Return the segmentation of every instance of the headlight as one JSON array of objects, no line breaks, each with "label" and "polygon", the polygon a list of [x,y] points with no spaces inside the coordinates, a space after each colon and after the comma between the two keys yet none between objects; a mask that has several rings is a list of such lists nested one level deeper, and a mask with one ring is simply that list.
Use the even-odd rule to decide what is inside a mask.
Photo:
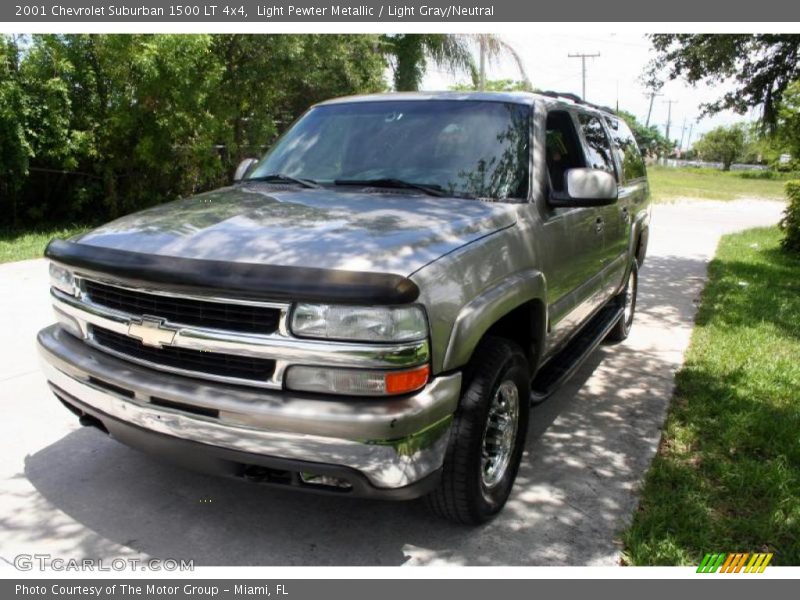
[{"label": "headlight", "polygon": [[410,370],[396,371],[374,371],[355,369],[302,366],[290,366],[286,374],[286,387],[291,390],[323,393],[344,394],[358,396],[371,396],[394,395],[413,392],[425,386],[429,378],[430,370],[428,364]]},{"label": "headlight", "polygon": [[50,283],[54,287],[72,296],[75,296],[74,279],[71,271],[51,262],[49,266]]},{"label": "headlight", "polygon": [[425,339],[428,333],[427,323],[423,310],[417,306],[391,307],[364,307],[332,305],[298,304],[293,311],[291,327],[293,333],[300,337],[370,342],[396,342],[413,341]]}]

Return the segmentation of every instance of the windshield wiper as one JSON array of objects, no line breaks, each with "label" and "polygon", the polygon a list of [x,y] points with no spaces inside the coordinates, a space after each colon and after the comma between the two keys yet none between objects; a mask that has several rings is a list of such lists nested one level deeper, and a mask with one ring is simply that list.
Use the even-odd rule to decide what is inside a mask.
[{"label": "windshield wiper", "polygon": [[440,185],[434,184],[426,184],[410,182],[395,178],[377,178],[373,179],[338,179],[334,180],[334,185],[349,186],[367,186],[418,190],[428,195],[440,197],[447,195],[445,191]]},{"label": "windshield wiper", "polygon": [[320,186],[313,179],[299,178],[281,173],[275,173],[266,175],[248,178],[243,181],[262,181],[267,182],[274,181],[272,182],[279,181],[293,183],[300,185],[307,188],[319,188]]}]

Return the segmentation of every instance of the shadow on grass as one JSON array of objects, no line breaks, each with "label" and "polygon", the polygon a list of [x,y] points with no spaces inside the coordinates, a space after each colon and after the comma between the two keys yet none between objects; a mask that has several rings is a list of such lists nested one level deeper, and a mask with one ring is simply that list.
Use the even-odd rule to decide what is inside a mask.
[{"label": "shadow on grass", "polygon": [[733,327],[750,326],[765,322],[770,323],[785,334],[800,339],[800,257],[794,257],[776,248],[766,248],[757,253],[762,260],[755,262],[749,262],[714,259],[709,266],[709,277],[715,279],[715,285],[708,288],[696,320],[697,324],[703,326],[712,323]]},{"label": "shadow on grass", "polygon": [[631,528],[626,534],[627,558],[634,564],[666,565],[698,564],[705,552],[775,552],[774,564],[800,565],[800,479],[797,472],[800,456],[797,440],[800,418],[797,406],[773,406],[742,390],[748,375],[741,370],[724,377],[700,368],[688,367],[679,373],[676,394],[659,453],[646,477],[643,498]]}]

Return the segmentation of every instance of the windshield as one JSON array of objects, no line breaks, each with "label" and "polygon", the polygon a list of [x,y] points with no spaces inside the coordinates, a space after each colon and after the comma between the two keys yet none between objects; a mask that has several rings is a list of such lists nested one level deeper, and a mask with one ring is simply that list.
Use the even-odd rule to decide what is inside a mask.
[{"label": "windshield", "polygon": [[498,199],[527,199],[529,136],[529,107],[517,104],[481,101],[437,101],[381,101],[326,105],[313,108],[292,127],[260,162],[247,178],[256,178],[279,174],[322,184],[346,185],[347,181],[360,182],[390,180],[438,188],[450,195]]}]

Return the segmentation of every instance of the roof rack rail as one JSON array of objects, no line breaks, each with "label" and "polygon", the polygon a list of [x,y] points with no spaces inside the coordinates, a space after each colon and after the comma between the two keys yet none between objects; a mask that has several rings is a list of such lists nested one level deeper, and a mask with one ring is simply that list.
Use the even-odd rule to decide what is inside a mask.
[{"label": "roof rack rail", "polygon": [[553,98],[570,100],[576,104],[588,106],[615,115],[617,114],[615,110],[605,106],[595,104],[584,100],[579,96],[572,93],[560,92],[549,90],[541,91],[535,92],[540,95]]},{"label": "roof rack rail", "polygon": [[586,102],[576,94],[563,92],[559,92],[551,90],[537,92],[538,94],[554,98],[561,98],[570,100],[578,104],[586,104]]}]

